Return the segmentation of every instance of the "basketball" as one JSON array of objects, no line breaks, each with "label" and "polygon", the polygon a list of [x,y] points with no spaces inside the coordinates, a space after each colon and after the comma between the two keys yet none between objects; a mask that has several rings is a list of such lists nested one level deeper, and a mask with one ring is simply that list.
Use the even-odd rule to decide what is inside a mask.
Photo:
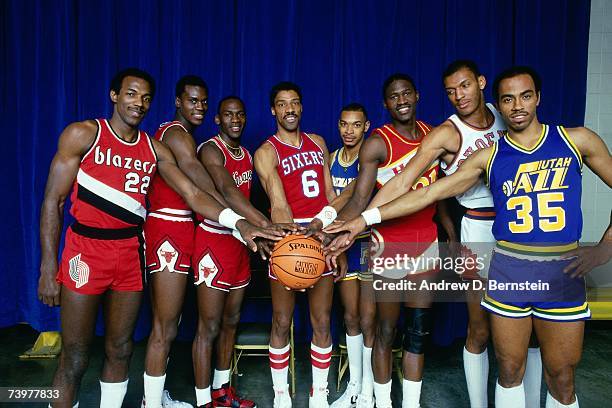
[{"label": "basketball", "polygon": [[282,284],[292,289],[303,289],[311,287],[318,281],[325,270],[325,258],[322,251],[320,242],[311,237],[307,238],[302,235],[290,235],[275,244],[270,260],[270,266],[273,273]]}]

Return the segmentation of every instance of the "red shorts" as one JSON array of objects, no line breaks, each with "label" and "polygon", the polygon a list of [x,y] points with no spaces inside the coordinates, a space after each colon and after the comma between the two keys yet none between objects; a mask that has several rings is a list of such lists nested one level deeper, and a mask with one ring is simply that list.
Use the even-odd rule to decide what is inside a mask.
[{"label": "red shorts", "polygon": [[189,216],[185,217],[178,217],[174,220],[169,220],[160,218],[154,213],[150,213],[147,218],[144,227],[146,246],[146,269],[148,273],[153,273],[161,271],[165,268],[170,272],[174,272],[186,274],[190,271],[193,248],[193,240],[195,229],[193,221]]},{"label": "red shorts", "polygon": [[196,228],[192,260],[196,286],[204,282],[208,287],[225,291],[242,288],[248,285],[251,277],[249,252],[246,246],[232,236],[230,231],[215,228],[211,228],[203,222]]},{"label": "red shorts", "polygon": [[[62,253],[57,279],[58,283],[80,294],[96,295],[101,294],[108,290],[123,291],[141,291],[143,287],[144,265],[144,239],[140,228],[130,228],[122,230],[101,230],[76,224],[67,229],[64,249]],[[131,235],[128,237],[115,239],[119,236]],[[117,235],[117,231],[123,232]]]}]

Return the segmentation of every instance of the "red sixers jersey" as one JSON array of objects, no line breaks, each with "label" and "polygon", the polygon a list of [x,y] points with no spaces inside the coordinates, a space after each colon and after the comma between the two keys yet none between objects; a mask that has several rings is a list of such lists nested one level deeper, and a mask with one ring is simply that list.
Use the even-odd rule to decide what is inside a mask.
[{"label": "red sixers jersey", "polygon": [[[253,172],[253,161],[251,155],[244,147],[240,146],[240,153],[237,154],[231,151],[218,134],[206,142],[215,144],[222,153],[224,158],[224,166],[233,179],[238,190],[248,199],[250,198]],[[231,230],[227,229],[216,222],[208,219],[203,219],[203,228],[211,232],[231,233]],[[197,218],[201,220],[203,218]],[[202,145],[200,145],[199,150]]]},{"label": "red sixers jersey", "polygon": [[322,150],[306,133],[302,132],[300,145],[296,147],[283,142],[275,135],[266,140],[275,148],[278,160],[277,171],[281,179],[286,198],[292,212],[293,217],[296,222],[307,222],[317,214],[328,202],[326,195],[324,177],[324,155]]},{"label": "red sixers jersey", "polygon": [[151,179],[155,174],[157,166],[157,158],[149,136],[143,131],[139,131],[133,142],[124,141],[114,132],[107,120],[97,119],[98,130],[94,143],[82,158],[73,188],[71,213],[78,223],[95,228],[112,229],[124,228],[143,224],[146,215],[145,198]]},{"label": "red sixers jersey", "polygon": [[[184,216],[189,216],[192,212],[190,208],[179,194],[167,184],[161,176],[157,175],[152,181],[147,198],[149,202],[149,211],[154,212],[160,210],[167,210],[160,212],[167,213],[171,213],[177,215],[177,211]],[[155,134],[154,138],[159,141],[163,141],[166,131],[176,125],[186,132],[188,132],[179,121],[169,121],[161,124]]]},{"label": "red sixers jersey", "polygon": [[[411,159],[415,156],[423,137],[431,131],[432,127],[421,121],[416,121],[416,130],[421,136],[416,140],[405,139],[392,125],[388,124],[376,129],[372,133],[381,137],[387,148],[387,158],[386,162],[378,166],[377,179],[377,187],[380,188],[393,177],[401,172],[409,163]],[[376,225],[376,231],[384,236],[387,235],[396,236],[404,231],[430,229],[436,231],[436,226],[432,219],[436,210],[437,205],[433,204],[416,213]],[[437,159],[413,185],[412,190],[427,186],[436,181],[439,164]]]}]

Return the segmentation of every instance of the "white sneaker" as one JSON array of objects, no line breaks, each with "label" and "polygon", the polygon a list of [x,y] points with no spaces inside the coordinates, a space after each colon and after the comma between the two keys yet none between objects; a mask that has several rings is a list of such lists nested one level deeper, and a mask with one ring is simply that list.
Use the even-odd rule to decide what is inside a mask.
[{"label": "white sneaker", "polygon": [[194,408],[191,404],[184,402],[173,400],[170,396],[169,392],[165,389],[162,396],[162,408]]},{"label": "white sneaker", "polygon": [[362,394],[359,394],[357,398],[356,408],[374,408],[375,404],[375,400],[373,397]]},{"label": "white sneaker", "polygon": [[349,382],[345,391],[339,398],[330,405],[330,408],[356,408],[357,400],[359,394],[361,390],[361,384],[354,382]]},{"label": "white sneaker", "polygon": [[273,407],[276,408],[292,408],[292,402],[288,387],[288,385],[281,389],[274,389],[275,395]]},{"label": "white sneaker", "polygon": [[309,408],[329,408],[329,405],[327,399],[329,392],[327,388],[327,383],[326,383],[315,386],[313,385],[310,392],[309,403]]}]

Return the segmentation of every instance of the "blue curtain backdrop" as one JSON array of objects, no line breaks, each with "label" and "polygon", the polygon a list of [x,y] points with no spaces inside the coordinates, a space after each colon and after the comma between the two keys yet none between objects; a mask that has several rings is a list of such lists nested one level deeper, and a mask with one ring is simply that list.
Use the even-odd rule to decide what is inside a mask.
[{"label": "blue curtain backdrop", "polygon": [[[39,303],[36,294],[40,254],[38,234],[39,214],[48,169],[61,130],[70,122],[110,115],[112,108],[108,96],[109,79],[120,67],[137,66],[149,71],[158,80],[158,93],[142,128],[152,133],[159,123],[173,117],[174,84],[179,77],[190,72],[204,76],[210,87],[210,111],[196,137],[202,140],[214,134],[213,116],[218,99],[232,93],[244,98],[249,118],[243,143],[252,151],[276,129],[268,107],[268,90],[279,80],[293,80],[302,86],[304,109],[302,129],[323,135],[332,150],[340,145],[336,124],[340,108],[350,101],[360,101],[367,107],[374,127],[388,121],[381,102],[381,85],[386,76],[398,70],[413,75],[421,94],[417,117],[437,125],[453,112],[442,89],[440,75],[446,64],[457,58],[475,59],[491,84],[495,74],[505,67],[516,63],[533,65],[544,77],[540,115],[543,122],[582,125],[584,115],[590,2],[578,0],[475,0],[471,1],[449,0],[410,1],[406,0],[299,1],[295,0],[151,1],[2,0],[1,6],[1,126],[4,152],[2,163],[3,176],[0,212],[4,218],[0,252],[0,277],[3,289],[0,299],[0,328],[24,321],[41,330],[58,329],[58,313]],[[439,322],[451,332],[465,322],[460,317]]]}]

